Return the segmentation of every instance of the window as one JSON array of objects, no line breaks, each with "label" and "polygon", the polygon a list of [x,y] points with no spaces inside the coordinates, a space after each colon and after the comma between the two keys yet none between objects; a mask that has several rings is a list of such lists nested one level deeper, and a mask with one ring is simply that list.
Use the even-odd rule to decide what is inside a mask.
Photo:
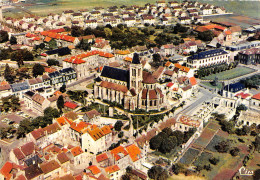
[{"label": "window", "polygon": [[152,106],[152,99],[150,102],[150,106]]}]

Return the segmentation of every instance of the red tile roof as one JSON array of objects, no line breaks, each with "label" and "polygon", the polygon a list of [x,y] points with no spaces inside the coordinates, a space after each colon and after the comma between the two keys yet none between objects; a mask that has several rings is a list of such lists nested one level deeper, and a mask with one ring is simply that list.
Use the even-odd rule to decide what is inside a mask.
[{"label": "red tile roof", "polygon": [[29,143],[24,144],[26,145],[21,146],[21,150],[25,156],[27,156],[33,153],[35,149],[35,144],[33,142],[29,142]]},{"label": "red tile roof", "polygon": [[51,160],[51,161],[40,164],[40,167],[42,171],[46,174],[56,169],[60,168],[60,166],[58,162],[54,160]]},{"label": "red tile roof", "polygon": [[167,62],[166,62],[165,66],[168,67],[173,63],[169,61]]},{"label": "red tile roof", "polygon": [[191,85],[193,85],[193,86],[197,84],[197,82],[195,77],[190,77],[192,78],[189,78]]},{"label": "red tile roof", "polygon": [[65,152],[63,152],[59,154],[58,153],[57,158],[61,164],[62,164],[69,161],[69,159]]},{"label": "red tile roof", "polygon": [[234,96],[237,97],[242,97],[240,98],[245,99],[250,96],[250,94],[242,92],[240,93],[238,93]]},{"label": "red tile roof", "polygon": [[35,129],[35,130],[31,132],[31,134],[34,138],[36,140],[40,139],[41,137],[45,136],[44,131],[42,128],[38,128],[40,129]]},{"label": "red tile roof", "polygon": [[56,120],[60,126],[62,126],[70,122],[66,117],[63,116],[56,119]]},{"label": "red tile roof", "polygon": [[76,146],[78,147],[75,147],[70,150],[72,154],[74,157],[79,155],[83,153],[83,150],[79,147],[81,146]]},{"label": "red tile roof", "polygon": [[123,146],[119,146],[115,148],[110,151],[111,153],[114,157],[116,161],[117,161],[122,158],[128,155],[128,153],[124,148]]},{"label": "red tile roof", "polygon": [[260,100],[260,93],[254,95],[253,94],[252,99],[255,99]]},{"label": "red tile roof", "polygon": [[100,116],[100,114],[97,110],[93,109],[93,110],[86,112],[86,116],[87,115],[89,119],[91,119],[95,117]]},{"label": "red tile roof", "polygon": [[95,165],[92,165],[87,168],[88,169],[92,172],[93,176],[94,175],[98,174],[102,171]]},{"label": "red tile roof", "polygon": [[109,159],[106,153],[102,153],[104,154],[97,155],[96,158],[96,159],[98,163],[103,161]]},{"label": "red tile roof", "polygon": [[20,160],[25,158],[25,156],[19,148],[15,148],[14,150],[13,148],[13,152],[17,159]]},{"label": "red tile roof", "polygon": [[93,139],[94,141],[95,139],[95,141],[99,139],[105,135],[103,131],[95,125],[94,127],[94,125],[92,126],[91,127],[87,129],[87,131],[89,134]]},{"label": "red tile roof", "polygon": [[112,166],[107,167],[106,166],[105,171],[110,174],[120,170],[121,169],[117,166],[119,165],[114,165]]},{"label": "red tile roof", "polygon": [[70,126],[70,128],[78,132],[82,133],[83,130],[91,124],[84,122],[80,121],[82,122],[77,123],[73,122]]},{"label": "red tile roof", "polygon": [[138,147],[134,144],[127,146],[126,149],[130,156],[133,162],[134,162],[140,159],[141,157],[141,150],[138,148],[140,147]]},{"label": "red tile roof", "polygon": [[108,82],[106,81],[102,81],[100,85],[102,87],[104,87],[108,89],[112,89],[118,91],[120,91],[125,93],[129,90],[128,89],[126,86],[117,84],[115,83]]},{"label": "red tile roof", "polygon": [[0,171],[3,176],[8,180],[12,177],[12,173],[11,175],[10,173],[13,168],[13,163],[12,163],[8,161],[3,165],[3,166]]},{"label": "red tile roof", "polygon": [[52,134],[58,131],[59,130],[61,130],[60,125],[59,127],[58,123],[53,123],[55,124],[52,124],[48,126],[47,126],[44,128],[42,129],[46,132],[48,133],[46,134]]},{"label": "red tile roof", "polygon": [[101,130],[102,131],[104,135],[106,135],[112,132],[110,127],[107,125],[106,125],[102,127]]},{"label": "red tile roof", "polygon": [[148,72],[144,71],[143,72],[143,83],[148,84],[152,84],[156,83],[156,80],[152,74]]},{"label": "red tile roof", "polygon": [[68,101],[64,103],[64,106],[67,107],[71,109],[76,109],[74,108],[78,107],[78,105],[74,103],[70,102],[69,103]]},{"label": "red tile roof", "polygon": [[174,83],[170,82],[167,84],[167,87],[170,87],[174,85]]}]

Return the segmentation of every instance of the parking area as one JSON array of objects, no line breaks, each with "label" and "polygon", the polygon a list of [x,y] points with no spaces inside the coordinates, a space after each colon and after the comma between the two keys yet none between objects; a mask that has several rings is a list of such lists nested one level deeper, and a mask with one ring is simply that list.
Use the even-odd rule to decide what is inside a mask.
[{"label": "parking area", "polygon": [[18,128],[19,124],[23,119],[31,117],[29,115],[22,112],[13,112],[11,113],[1,113],[0,118],[0,127],[9,127],[7,126],[12,125],[16,128]]}]

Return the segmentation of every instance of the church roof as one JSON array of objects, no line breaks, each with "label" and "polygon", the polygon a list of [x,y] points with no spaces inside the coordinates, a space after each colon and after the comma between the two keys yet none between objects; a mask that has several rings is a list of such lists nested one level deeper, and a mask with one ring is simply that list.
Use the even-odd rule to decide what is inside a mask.
[{"label": "church roof", "polygon": [[129,78],[129,72],[128,70],[124,70],[112,67],[106,66],[105,65],[102,71],[101,76],[113,79],[117,79],[116,80],[128,82]]},{"label": "church roof", "polygon": [[143,83],[148,84],[152,84],[156,83],[156,78],[155,80],[154,76],[152,76],[152,74],[148,72],[144,71],[143,72]]}]

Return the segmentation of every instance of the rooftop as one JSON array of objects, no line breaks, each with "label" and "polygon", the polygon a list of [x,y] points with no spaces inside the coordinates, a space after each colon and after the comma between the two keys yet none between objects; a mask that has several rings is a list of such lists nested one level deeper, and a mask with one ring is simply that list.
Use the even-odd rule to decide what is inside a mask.
[{"label": "rooftop", "polygon": [[213,49],[215,50],[210,50],[202,52],[200,52],[189,57],[188,56],[188,60],[197,60],[206,58],[211,57],[213,57],[221,55],[228,54],[227,52],[221,49]]}]

